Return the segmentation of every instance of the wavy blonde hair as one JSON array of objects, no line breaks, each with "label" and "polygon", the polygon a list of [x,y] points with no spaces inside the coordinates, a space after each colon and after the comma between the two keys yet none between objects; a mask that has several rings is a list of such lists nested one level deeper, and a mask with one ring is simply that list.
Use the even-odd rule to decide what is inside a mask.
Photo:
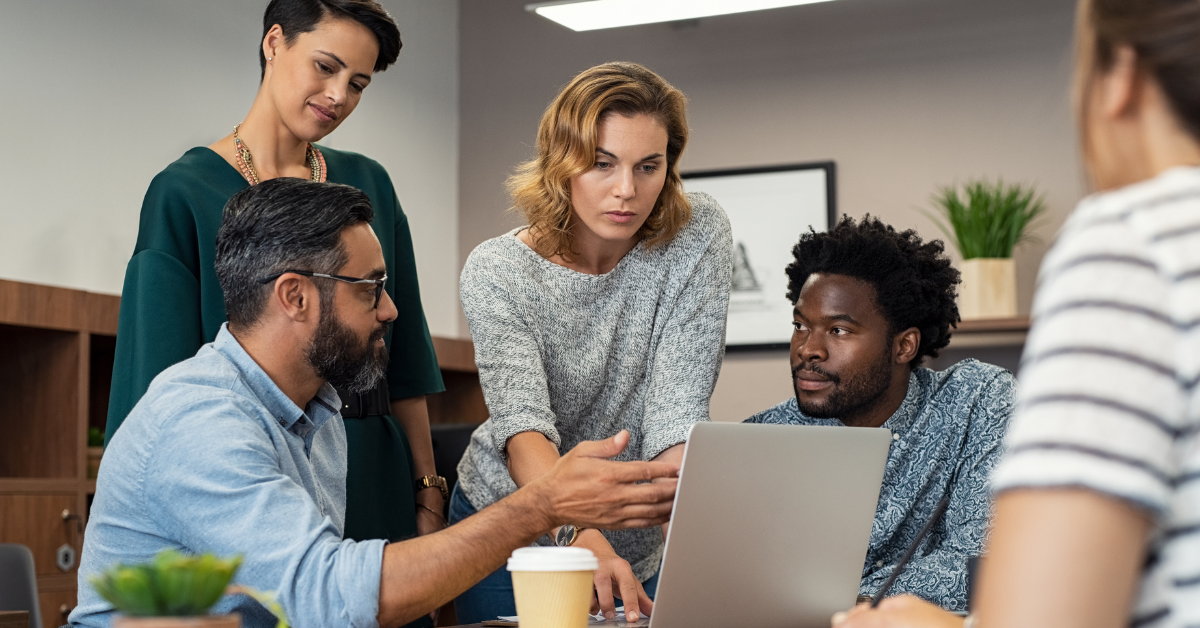
[{"label": "wavy blonde hair", "polygon": [[668,243],[691,218],[691,208],[683,193],[678,163],[687,142],[686,96],[645,66],[628,62],[612,62],[593,67],[576,76],[550,104],[540,121],[536,144],[537,157],[520,165],[506,183],[516,210],[522,212],[528,222],[534,249],[545,258],[558,255],[568,259],[573,255],[572,208],[569,181],[594,166],[599,124],[607,115],[619,114],[628,117],[645,114],[659,121],[667,130],[666,180],[650,214],[637,234],[647,247]]}]

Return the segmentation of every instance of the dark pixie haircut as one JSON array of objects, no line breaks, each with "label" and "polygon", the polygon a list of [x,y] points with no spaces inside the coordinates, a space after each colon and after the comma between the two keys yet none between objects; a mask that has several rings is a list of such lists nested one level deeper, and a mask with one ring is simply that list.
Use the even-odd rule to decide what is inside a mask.
[{"label": "dark pixie haircut", "polygon": [[291,45],[300,34],[314,31],[321,20],[329,17],[352,20],[361,24],[374,34],[378,42],[379,52],[374,67],[374,72],[381,72],[396,61],[402,44],[398,27],[391,15],[375,0],[270,0],[264,15],[262,36],[259,41],[260,79],[265,73],[266,60],[262,50],[262,40],[275,24],[280,25],[287,44]]},{"label": "dark pixie haircut", "polygon": [[1200,140],[1200,0],[1082,0],[1079,5],[1077,28],[1078,61],[1077,76],[1077,108],[1086,108],[1088,90],[1097,74],[1112,68],[1118,47],[1128,45],[1135,51],[1138,63],[1158,84],[1183,128],[1193,139]]},{"label": "dark pixie haircut", "polygon": [[952,267],[940,239],[924,243],[914,230],[899,231],[868,215],[858,224],[847,215],[829,231],[804,233],[793,250],[794,260],[786,269],[789,278],[787,298],[793,303],[797,302],[802,288],[810,275],[817,273],[845,275],[867,283],[874,288],[877,306],[889,324],[889,339],[906,329],[914,327],[920,330],[921,338],[917,353],[909,366],[914,369],[927,357],[937,357],[939,350],[949,345],[950,327],[960,320],[956,300],[956,285],[960,283],[960,273]]},{"label": "dark pixie haircut", "polygon": [[[305,270],[334,274],[348,261],[348,254],[340,242],[343,229],[362,223],[370,223],[374,214],[368,197],[358,189],[340,184],[315,182],[294,178],[275,178],[239,191],[226,204],[216,242],[215,269],[223,294],[230,326],[243,329],[252,327],[261,315],[273,284],[260,284],[262,278],[288,270]],[[332,286],[319,281],[317,285],[324,303]]]}]

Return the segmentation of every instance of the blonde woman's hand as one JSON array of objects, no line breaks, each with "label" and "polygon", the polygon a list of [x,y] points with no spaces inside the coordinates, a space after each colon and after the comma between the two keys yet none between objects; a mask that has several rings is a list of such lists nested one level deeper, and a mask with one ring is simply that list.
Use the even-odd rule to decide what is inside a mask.
[{"label": "blonde woman's hand", "polygon": [[615,598],[619,596],[624,606],[625,620],[632,622],[651,613],[653,604],[647,595],[628,562],[618,556],[604,537],[598,530],[590,529],[581,532],[574,546],[588,548],[597,556],[599,566],[594,575],[595,596],[593,600],[592,613],[601,612],[609,621],[615,618]]}]

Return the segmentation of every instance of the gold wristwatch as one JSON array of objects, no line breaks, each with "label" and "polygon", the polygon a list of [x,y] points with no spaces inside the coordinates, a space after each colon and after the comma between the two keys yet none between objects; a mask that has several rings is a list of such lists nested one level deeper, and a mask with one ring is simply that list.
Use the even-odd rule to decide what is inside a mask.
[{"label": "gold wristwatch", "polygon": [[425,476],[417,479],[415,489],[418,492],[430,488],[438,488],[444,500],[448,502],[449,498],[449,491],[445,478],[440,476]]}]

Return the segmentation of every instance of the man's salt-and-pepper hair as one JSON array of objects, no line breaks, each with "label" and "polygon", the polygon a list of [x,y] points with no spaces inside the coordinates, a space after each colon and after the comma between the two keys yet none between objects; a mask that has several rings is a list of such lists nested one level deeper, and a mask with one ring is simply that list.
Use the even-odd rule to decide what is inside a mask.
[{"label": "man's salt-and-pepper hair", "polygon": [[[370,223],[374,214],[368,197],[358,189],[340,184],[320,183],[294,178],[276,178],[239,191],[226,204],[216,242],[215,269],[223,294],[230,327],[245,329],[252,327],[261,315],[273,284],[261,284],[263,278],[288,270],[303,270],[335,274],[346,263],[348,255],[341,244],[340,235],[345,228],[362,223]],[[318,284],[324,305],[333,286]]]}]

